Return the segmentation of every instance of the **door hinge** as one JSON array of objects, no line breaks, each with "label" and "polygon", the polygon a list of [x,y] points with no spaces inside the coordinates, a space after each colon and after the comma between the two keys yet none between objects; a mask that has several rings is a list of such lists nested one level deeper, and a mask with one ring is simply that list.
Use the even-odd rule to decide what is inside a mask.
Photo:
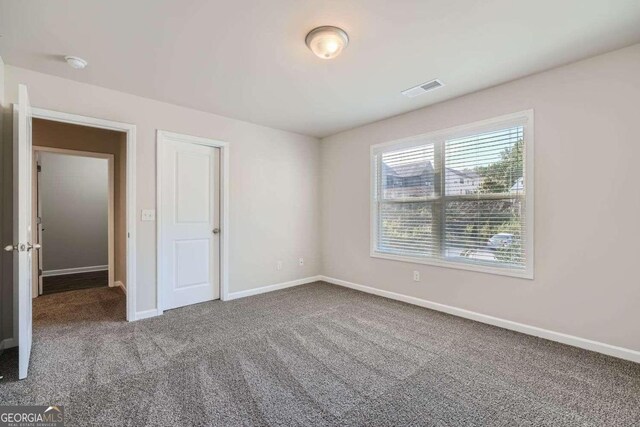
[{"label": "door hinge", "polygon": [[37,172],[41,172],[42,171],[42,167],[39,163],[37,166]]},{"label": "door hinge", "polygon": [[42,218],[38,216],[37,218],[36,216],[36,222],[38,225],[42,223]]}]

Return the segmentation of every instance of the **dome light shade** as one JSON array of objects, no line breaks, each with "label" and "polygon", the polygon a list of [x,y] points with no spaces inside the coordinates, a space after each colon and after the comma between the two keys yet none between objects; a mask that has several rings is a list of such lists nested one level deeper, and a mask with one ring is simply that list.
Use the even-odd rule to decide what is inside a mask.
[{"label": "dome light shade", "polygon": [[328,26],[322,26],[314,29],[307,34],[305,41],[310,50],[318,57],[324,59],[332,59],[339,55],[349,42],[349,38],[346,32],[338,27]]},{"label": "dome light shade", "polygon": [[68,65],[75,69],[83,69],[88,65],[87,61],[81,58],[74,56],[65,56],[64,58]]}]

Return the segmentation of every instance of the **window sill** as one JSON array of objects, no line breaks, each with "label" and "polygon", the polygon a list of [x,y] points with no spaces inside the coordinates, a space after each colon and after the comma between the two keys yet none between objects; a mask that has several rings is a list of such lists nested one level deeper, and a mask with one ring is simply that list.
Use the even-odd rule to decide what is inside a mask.
[{"label": "window sill", "polygon": [[370,256],[376,258],[403,262],[435,266],[440,267],[457,269],[497,275],[533,280],[534,276],[532,269],[521,270],[521,271],[507,269],[469,262],[460,262],[422,258],[416,257],[397,255],[375,251],[371,251]]}]

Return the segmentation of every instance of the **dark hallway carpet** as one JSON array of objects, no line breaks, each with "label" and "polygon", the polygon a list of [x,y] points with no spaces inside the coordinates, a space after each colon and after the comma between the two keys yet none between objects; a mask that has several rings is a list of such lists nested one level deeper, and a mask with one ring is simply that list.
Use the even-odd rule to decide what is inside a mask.
[{"label": "dark hallway carpet", "polygon": [[407,425],[468,426],[486,425],[497,426],[635,426],[640,422],[640,365],[320,282],[229,302],[211,302],[165,312],[164,316],[131,323],[124,322],[125,298],[119,290],[111,288],[92,289],[41,297],[36,300],[33,356],[28,380],[15,381],[16,351],[3,355],[0,369],[9,376],[0,386],[0,404],[64,404],[70,425],[133,426],[157,425],[284,426],[308,425],[389,426]]},{"label": "dark hallway carpet", "polygon": [[104,287],[108,286],[108,270],[103,271],[89,272],[64,275],[43,277],[43,295],[45,295],[62,292],[99,287]]}]

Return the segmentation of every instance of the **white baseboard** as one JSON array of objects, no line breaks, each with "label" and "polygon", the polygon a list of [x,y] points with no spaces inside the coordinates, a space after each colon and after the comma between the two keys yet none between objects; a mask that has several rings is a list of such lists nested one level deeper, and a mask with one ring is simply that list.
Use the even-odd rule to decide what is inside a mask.
[{"label": "white baseboard", "polygon": [[91,272],[101,271],[108,270],[108,265],[100,265],[98,266],[94,266],[71,268],[65,269],[51,270],[43,271],[42,276],[45,277],[72,274]]},{"label": "white baseboard", "polygon": [[312,276],[310,277],[304,278],[272,285],[241,291],[229,293],[227,296],[226,301],[232,300],[274,291],[291,287],[297,286],[322,280],[322,276]]},{"label": "white baseboard", "polygon": [[4,350],[18,346],[17,341],[17,339],[11,338],[7,338],[1,341],[0,342],[0,349],[4,349]]},{"label": "white baseboard", "polygon": [[[305,278],[296,280],[247,290],[243,291],[229,293],[224,301],[228,301],[269,292],[301,285],[322,280],[322,276],[312,276]],[[137,311],[135,320],[140,320],[161,315],[163,314],[163,310],[159,309],[152,309],[144,311],[138,312]]]},{"label": "white baseboard", "polygon": [[109,286],[112,287],[120,287],[126,295],[127,291],[127,290],[124,284],[120,281],[115,281],[114,283]]},{"label": "white baseboard", "polygon": [[148,310],[136,312],[136,318],[133,320],[140,320],[158,316],[158,315],[163,313],[160,312],[156,309],[150,309],[152,310]]},{"label": "white baseboard", "polygon": [[358,284],[325,276],[320,276],[323,281],[333,284],[407,303],[427,308],[499,327],[534,336],[580,348],[627,360],[640,363],[640,351],[633,350],[549,330],[487,315],[451,306],[422,299]]}]

